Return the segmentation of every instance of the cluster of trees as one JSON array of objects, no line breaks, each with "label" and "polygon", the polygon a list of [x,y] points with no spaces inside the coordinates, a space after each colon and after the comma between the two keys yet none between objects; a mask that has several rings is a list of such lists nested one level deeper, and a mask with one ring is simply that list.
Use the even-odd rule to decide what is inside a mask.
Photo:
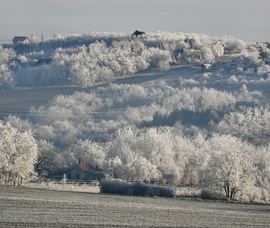
[{"label": "cluster of trees", "polygon": [[[8,89],[14,86],[36,86],[53,85],[74,84],[85,87],[102,82],[109,82],[120,76],[129,76],[141,70],[158,67],[163,70],[169,69],[170,64],[184,64],[191,67],[197,66],[202,63],[210,63],[215,64],[217,73],[223,75],[224,69],[234,74],[250,74],[259,73],[262,77],[266,77],[270,72],[269,62],[270,54],[269,44],[265,43],[247,43],[238,39],[227,37],[212,37],[202,34],[169,33],[163,32],[157,33],[147,33],[147,36],[141,37],[131,37],[123,34],[95,33],[88,35],[77,35],[65,36],[57,35],[52,39],[42,43],[34,45],[2,45],[0,55],[0,64],[1,74],[0,78],[6,85],[1,86],[1,89]],[[22,63],[11,71],[8,61],[15,57]],[[226,65],[219,66],[225,61]],[[229,62],[230,67],[226,68]],[[2,59],[7,59],[3,63]]]},{"label": "cluster of trees", "polygon": [[[226,113],[225,107],[236,102],[236,96],[228,93],[206,88],[179,89],[163,83],[155,88],[152,87],[146,88],[140,85],[116,85],[112,84],[108,87],[95,89],[95,92],[88,93],[84,92],[78,92],[68,96],[61,95],[54,98],[47,106],[43,106],[36,109],[32,108],[30,115],[31,121],[37,124],[35,128],[35,132],[36,136],[46,140],[51,140],[58,144],[65,145],[69,145],[76,140],[90,138],[96,140],[106,141],[112,132],[124,126],[136,126],[141,127],[146,126],[167,125],[172,126],[179,121],[185,124],[196,124],[193,118],[190,122],[186,115],[175,115],[177,110],[186,110],[195,115],[202,118],[197,121],[198,125],[202,124],[207,125],[202,116],[206,111],[210,109],[213,115],[218,115],[217,112]],[[166,122],[161,120],[167,118]]]},{"label": "cluster of trees", "polygon": [[[223,192],[226,198],[251,199],[258,198],[266,200],[270,199],[270,163],[269,136],[270,108],[259,100],[266,94],[253,88],[269,86],[269,44],[251,44],[232,38],[212,38],[206,35],[160,32],[139,38],[126,36],[121,34],[94,34],[90,36],[82,36],[56,37],[50,41],[35,45],[0,46],[0,87],[4,89],[19,86],[67,84],[74,84],[86,87],[103,82],[111,82],[117,77],[127,77],[139,71],[151,68],[169,69],[171,64],[181,64],[181,75],[170,70],[174,79],[164,77],[154,82],[137,85],[133,84],[109,84],[105,87],[96,88],[88,92],[77,92],[70,96],[58,95],[46,105],[30,109],[28,118],[21,119],[15,116],[6,117],[0,124],[1,155],[0,162],[2,181],[7,183],[11,181],[15,183],[43,170],[51,172],[57,169],[74,165],[80,160],[91,164],[112,169],[114,177],[129,180],[145,180],[180,185],[199,185],[208,190]],[[195,67],[204,62],[210,62],[215,66],[211,71],[203,72]],[[9,68],[9,59],[17,57],[23,66],[16,70]],[[37,60],[45,57],[46,64],[36,65]]]},{"label": "cluster of trees", "polygon": [[[201,186],[213,191],[225,189],[226,197],[233,199],[238,192],[237,197],[242,199],[247,198],[251,199],[255,197],[253,192],[254,188],[260,189],[258,194],[264,193],[258,197],[268,199],[269,181],[269,160],[270,152],[268,147],[256,147],[248,142],[229,135],[223,135],[217,134],[207,137],[200,132],[195,134],[191,137],[186,137],[179,130],[179,125],[172,128],[165,127],[159,128],[151,128],[144,131],[133,129],[125,129],[119,132],[116,139],[109,148],[109,156],[116,176],[125,179],[163,180],[165,182],[188,185],[192,184]],[[262,159],[268,159],[263,162]]]},{"label": "cluster of trees", "polygon": [[[129,180],[144,180],[161,182],[176,185],[199,185],[212,191],[224,191],[227,197],[246,199],[252,199],[259,192],[259,197],[267,200],[270,185],[269,174],[269,161],[270,151],[268,146],[269,118],[270,111],[268,106],[262,106],[258,102],[246,101],[247,96],[250,100],[255,93],[246,91],[233,95],[229,93],[205,88],[181,88],[161,82],[156,88],[139,85],[115,85],[99,88],[90,93],[78,92],[69,96],[58,95],[48,105],[33,109],[27,119],[22,119],[12,116],[5,118],[5,123],[22,132],[30,129],[34,132],[38,151],[35,167],[35,171],[44,170],[51,172],[64,166],[68,167],[74,165],[80,160],[95,165],[112,169],[114,177]],[[188,111],[187,115],[182,114]],[[210,117],[205,119],[205,115]]]},{"label": "cluster of trees", "polygon": [[[251,200],[269,200],[270,176],[270,153],[269,146],[258,146],[229,134],[216,134],[208,135],[206,131],[193,126],[186,127],[178,123],[171,127],[154,127],[148,128],[126,127],[117,130],[113,138],[105,142],[96,142],[92,140],[79,140],[71,146],[64,149],[57,148],[47,141],[34,139],[31,133],[23,131],[24,121],[10,116],[8,123],[1,123],[1,165],[2,169],[1,176],[6,183],[11,180],[15,183],[27,177],[33,172],[34,168],[52,171],[64,164],[68,166],[77,163],[79,158],[88,163],[113,169],[114,177],[126,180],[140,180],[160,182],[172,185],[198,185],[205,189],[215,191],[224,192],[225,196],[232,199]],[[20,131],[14,127],[16,120],[20,122]]]}]

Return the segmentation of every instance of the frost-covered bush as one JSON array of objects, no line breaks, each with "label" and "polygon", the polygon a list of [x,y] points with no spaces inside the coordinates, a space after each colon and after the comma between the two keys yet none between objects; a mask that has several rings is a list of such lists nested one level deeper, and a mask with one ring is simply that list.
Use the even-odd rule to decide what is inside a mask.
[{"label": "frost-covered bush", "polygon": [[130,188],[130,184],[122,180],[110,179],[103,179],[100,184],[100,192],[103,193],[119,194],[122,195],[131,195]]},{"label": "frost-covered bush", "polygon": [[108,193],[126,195],[142,196],[146,196],[155,197],[153,196],[162,197],[172,197],[174,196],[174,192],[172,188],[161,186],[146,184],[142,181],[138,181],[133,183],[128,183],[124,181],[120,180],[112,179],[103,179],[100,185],[101,193]]},{"label": "frost-covered bush", "polygon": [[236,54],[240,53],[245,50],[247,44],[243,41],[239,39],[231,38],[225,38],[225,54]]},{"label": "frost-covered bush", "polygon": [[161,50],[157,48],[151,48],[147,50],[150,54],[150,66],[154,68],[154,67],[158,67],[162,70],[166,70],[169,69],[170,63],[172,61],[170,52],[168,51]]},{"label": "frost-covered bush", "polygon": [[0,64],[0,89],[5,90],[9,89],[13,89],[14,87],[14,82],[11,72],[6,65],[2,64]]},{"label": "frost-covered bush", "polygon": [[214,200],[225,199],[225,195],[220,192],[216,191],[204,190],[202,190],[200,196],[201,199],[207,199]]},{"label": "frost-covered bush", "polygon": [[0,65],[4,64],[4,65],[8,63],[11,59],[16,57],[16,55],[15,51],[11,48],[6,48],[1,45],[0,46]]}]

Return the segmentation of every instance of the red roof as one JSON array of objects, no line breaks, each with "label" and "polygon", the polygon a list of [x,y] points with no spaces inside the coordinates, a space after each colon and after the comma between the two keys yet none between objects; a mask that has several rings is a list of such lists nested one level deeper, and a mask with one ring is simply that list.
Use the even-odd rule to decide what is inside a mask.
[{"label": "red roof", "polygon": [[86,171],[93,170],[93,169],[92,165],[85,163],[79,163],[78,166],[82,169]]}]

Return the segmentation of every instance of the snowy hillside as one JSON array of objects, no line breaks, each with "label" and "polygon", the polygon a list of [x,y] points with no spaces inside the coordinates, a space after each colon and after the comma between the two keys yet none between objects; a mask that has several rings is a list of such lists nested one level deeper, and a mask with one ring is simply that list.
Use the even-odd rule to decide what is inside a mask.
[{"label": "snowy hillside", "polygon": [[[226,197],[244,200],[270,200],[270,152],[269,148],[270,126],[270,109],[268,105],[270,94],[270,45],[266,43],[246,43],[238,39],[227,37],[210,37],[206,35],[160,32],[132,37],[122,34],[97,33],[81,36],[58,37],[44,43],[28,45],[0,45],[0,75],[1,89],[6,90],[10,89],[30,91],[32,87],[58,86],[59,93],[47,103],[42,102],[42,106],[36,105],[30,109],[27,117],[11,116],[4,118],[1,124],[1,131],[17,131],[17,134],[9,134],[11,138],[28,131],[36,141],[30,141],[37,146],[36,161],[28,167],[51,172],[57,169],[74,165],[81,159],[86,163],[112,169],[114,177],[130,180],[141,179],[179,185],[199,185],[208,191],[224,193]],[[74,86],[82,88],[70,95],[61,95],[61,91]],[[1,159],[0,166],[4,167],[13,161]],[[2,143],[6,143],[7,138],[1,137]],[[2,176],[8,175],[3,171]],[[6,153],[3,147],[1,152]]]}]

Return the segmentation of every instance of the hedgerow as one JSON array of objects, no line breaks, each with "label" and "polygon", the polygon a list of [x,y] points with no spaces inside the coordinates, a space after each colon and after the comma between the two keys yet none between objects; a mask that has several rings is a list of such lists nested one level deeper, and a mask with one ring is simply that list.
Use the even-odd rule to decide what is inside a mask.
[{"label": "hedgerow", "polygon": [[110,179],[103,179],[101,182],[100,189],[101,187],[101,193],[107,193],[125,195],[141,196],[158,197],[172,197],[174,196],[173,189],[169,187],[159,186],[150,184],[146,184],[142,181],[137,181],[133,183],[128,183],[122,180]]}]

